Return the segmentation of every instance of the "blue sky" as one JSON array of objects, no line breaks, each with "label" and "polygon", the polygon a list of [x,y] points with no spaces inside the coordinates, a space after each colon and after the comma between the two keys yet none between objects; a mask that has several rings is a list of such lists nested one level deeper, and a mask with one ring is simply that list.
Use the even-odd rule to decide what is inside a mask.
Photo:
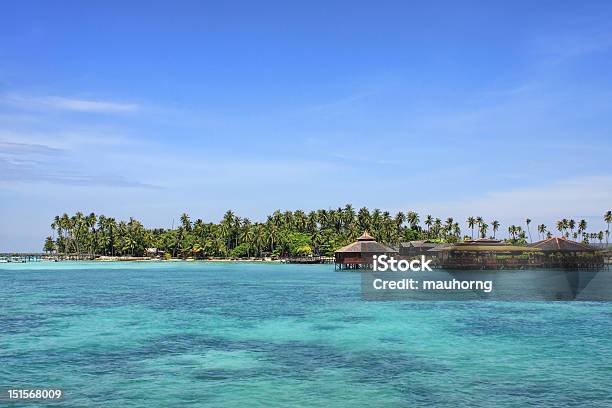
[{"label": "blue sky", "polygon": [[313,209],[352,205],[464,219],[471,214],[502,221],[502,229],[527,217],[550,226],[561,217],[586,218],[596,232],[603,228],[602,214],[612,206],[612,4],[608,2],[318,2],[44,2],[5,2],[0,17],[0,250],[39,250],[53,215],[79,210],[142,219],[146,226],[168,226],[182,212],[214,222],[229,208],[256,221],[276,209]]}]

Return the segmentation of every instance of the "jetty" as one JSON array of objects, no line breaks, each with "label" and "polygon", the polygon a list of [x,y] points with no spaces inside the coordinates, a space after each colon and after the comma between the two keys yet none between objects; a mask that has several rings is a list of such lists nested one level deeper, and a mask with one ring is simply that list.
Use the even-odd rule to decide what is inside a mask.
[{"label": "jetty", "polygon": [[0,253],[0,263],[16,263],[37,262],[47,258],[50,255],[43,253],[25,253],[7,252],[5,253]]},{"label": "jetty", "polygon": [[298,264],[329,264],[334,261],[334,257],[318,256],[303,256],[299,257],[290,257],[281,259],[281,262],[285,263]]}]

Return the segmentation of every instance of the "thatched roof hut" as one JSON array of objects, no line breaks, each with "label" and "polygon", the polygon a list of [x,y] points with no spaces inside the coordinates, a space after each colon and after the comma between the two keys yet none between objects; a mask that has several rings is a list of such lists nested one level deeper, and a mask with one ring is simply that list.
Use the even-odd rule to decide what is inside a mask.
[{"label": "thatched roof hut", "polygon": [[396,250],[390,247],[375,241],[373,237],[366,231],[357,239],[357,241],[339,249],[335,253],[335,264],[341,268],[368,268],[372,266],[374,255],[392,255],[397,254]]},{"label": "thatched roof hut", "polygon": [[537,248],[532,248],[524,246],[512,245],[506,242],[500,240],[488,239],[477,239],[442,245],[428,251],[436,256],[438,265],[443,268],[458,268],[475,269],[488,268],[492,269],[509,268],[518,268],[527,265],[533,254],[539,251]]},{"label": "thatched roof hut", "polygon": [[404,242],[400,243],[399,250],[399,256],[412,257],[423,255],[428,255],[428,251],[438,246],[440,244],[427,240],[416,240],[414,241]]},{"label": "thatched roof hut", "polygon": [[563,237],[553,237],[531,244],[530,246],[538,249],[542,252],[547,253],[555,252],[564,253],[582,253],[587,252],[591,253],[596,251],[596,249],[590,246],[584,244],[569,240]]},{"label": "thatched roof hut", "polygon": [[542,256],[544,266],[568,268],[600,268],[604,266],[604,260],[602,254],[597,251],[597,249],[588,245],[569,240],[563,237],[553,237],[531,244],[530,246],[537,249]]}]

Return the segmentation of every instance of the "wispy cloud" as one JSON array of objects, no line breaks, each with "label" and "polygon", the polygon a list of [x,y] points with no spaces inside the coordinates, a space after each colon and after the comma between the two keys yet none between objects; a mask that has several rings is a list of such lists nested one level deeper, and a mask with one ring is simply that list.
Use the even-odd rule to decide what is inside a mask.
[{"label": "wispy cloud", "polygon": [[76,151],[81,149],[102,148],[107,149],[115,147],[124,147],[129,145],[134,142],[126,133],[110,128],[104,128],[93,126],[85,126],[79,127],[75,126],[71,126],[66,129],[51,130],[47,131],[26,129],[22,130],[1,130],[2,122],[0,119],[0,147],[4,148],[7,152],[11,152],[15,150],[23,150],[31,153],[36,149],[40,154],[44,150],[49,154],[61,151],[68,150]]},{"label": "wispy cloud", "polygon": [[91,113],[127,113],[139,111],[142,107],[138,104],[121,102],[85,99],[73,98],[58,96],[28,96],[12,93],[3,95],[0,99],[1,102],[26,109],[35,109],[33,110],[43,109]]},{"label": "wispy cloud", "polygon": [[3,141],[0,140],[0,156],[6,155],[29,154],[41,154],[48,155],[57,153],[61,152],[61,149],[42,144],[28,143],[15,142]]},{"label": "wispy cloud", "polygon": [[[26,134],[16,135],[10,134],[11,139],[0,140],[0,184],[8,185],[25,184],[38,184],[43,183],[61,185],[92,187],[131,187],[151,189],[159,186],[139,181],[134,177],[121,174],[100,171],[97,167],[92,168],[78,158],[84,155],[91,155],[78,143],[52,143],[53,135],[48,138],[50,143],[42,142],[31,142],[27,139],[33,135]],[[0,137],[8,135],[0,132]]]},{"label": "wispy cloud", "polygon": [[561,37],[557,36],[550,38],[541,38],[537,43],[536,47],[539,53],[545,57],[545,61],[550,64],[555,65],[577,57],[581,57],[595,53],[606,51],[612,48],[612,34],[609,26],[604,29],[594,33],[591,28],[586,28],[582,31],[571,33]]},{"label": "wispy cloud", "polygon": [[131,187],[151,189],[156,189],[161,187],[147,183],[131,180],[120,175],[110,174],[86,174],[76,171],[72,171],[55,169],[52,165],[43,161],[39,161],[9,157],[0,157],[0,183],[24,183],[28,184],[37,183],[44,183],[90,187],[100,186],[103,187]]}]

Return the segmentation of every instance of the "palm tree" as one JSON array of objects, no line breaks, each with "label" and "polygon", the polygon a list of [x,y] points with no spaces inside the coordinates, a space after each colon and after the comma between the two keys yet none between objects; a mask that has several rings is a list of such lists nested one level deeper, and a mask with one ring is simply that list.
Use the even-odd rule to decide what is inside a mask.
[{"label": "palm tree", "polygon": [[377,208],[372,211],[371,218],[371,224],[372,228],[371,232],[376,239],[380,239],[381,219],[381,211]]},{"label": "palm tree", "polygon": [[480,226],[479,227],[480,237],[482,238],[486,238],[486,233],[488,229],[488,225],[484,222],[481,222]]},{"label": "palm tree", "polygon": [[474,217],[470,216],[469,218],[468,216],[467,223],[468,227],[471,228],[471,239],[473,239],[474,228],[475,224],[476,221]]},{"label": "palm tree", "polygon": [[89,248],[90,258],[94,259],[93,258],[96,251],[95,247],[97,243],[95,238],[96,232],[95,228],[97,220],[96,214],[92,212],[86,217],[85,222],[88,229],[88,235],[87,239],[89,243]]},{"label": "palm tree", "polygon": [[[282,218],[285,227],[289,228],[290,229],[294,228],[295,224],[294,214],[290,211],[288,210],[283,213]],[[330,214],[330,222],[335,223],[336,219],[335,214]]]},{"label": "palm tree", "polygon": [[518,228],[514,225],[512,225],[508,227],[508,229],[509,235],[513,238],[511,238],[513,241],[516,240],[516,235],[518,231]]},{"label": "palm tree", "polygon": [[530,227],[531,219],[528,218],[525,220],[529,236],[530,242],[531,244],[532,240],[530,232]]},{"label": "palm tree", "polygon": [[381,235],[383,242],[387,243],[391,243],[392,242],[391,231],[395,228],[392,228],[392,220],[389,212],[388,211],[384,211],[382,215],[381,234]]},{"label": "palm tree", "polygon": [[358,227],[361,231],[370,230],[371,228],[371,218],[369,210],[365,207],[362,207],[358,212],[357,217],[357,221]]},{"label": "palm tree", "polygon": [[[306,214],[301,210],[296,210],[294,214],[295,224],[295,226],[298,232],[304,232],[306,229]],[[345,223],[351,222],[350,220],[345,218],[341,221]]]},{"label": "palm tree", "polygon": [[257,223],[253,229],[253,242],[254,246],[257,251],[257,255],[261,257],[262,248],[264,247],[265,243],[265,231],[262,225]]},{"label": "palm tree", "polygon": [[56,243],[56,249],[59,253],[59,250],[63,244],[64,242],[62,231],[63,231],[60,217],[56,215],[54,218],[54,220],[51,225],[51,228],[54,232],[57,231],[58,237]]},{"label": "palm tree", "polygon": [[563,228],[562,229],[566,238],[570,235],[569,234],[567,231],[567,230],[569,227],[569,220],[564,218],[565,219],[561,219]]},{"label": "palm tree", "polygon": [[559,220],[558,222],[557,220],[556,226],[557,230],[563,235],[563,233],[565,226],[564,220]]},{"label": "palm tree", "polygon": [[453,232],[456,237],[459,238],[461,237],[461,230],[460,226],[458,222],[455,222],[453,226]]},{"label": "palm tree", "polygon": [[433,226],[433,232],[435,236],[439,239],[441,238],[440,234],[442,226],[442,223],[440,219],[439,218],[435,218]]},{"label": "palm tree", "polygon": [[411,228],[412,229],[416,229],[420,221],[418,213],[417,213],[413,211],[409,211],[407,214],[407,220]]},{"label": "palm tree", "polygon": [[452,217],[448,217],[445,222],[443,229],[445,236],[447,236],[451,234],[453,227],[454,220]]},{"label": "palm tree", "polygon": [[538,233],[542,235],[542,239],[544,239],[547,228],[545,224],[542,224],[538,225]]},{"label": "palm tree", "polygon": [[570,219],[567,224],[570,230],[572,236],[574,235],[573,231],[576,226],[576,224],[575,220],[571,219]]},{"label": "palm tree", "polygon": [[587,221],[583,219],[581,219],[578,224],[578,229],[579,233],[586,231],[587,227]]},{"label": "palm tree", "polygon": [[126,236],[125,238],[124,236],[124,244],[123,251],[130,250],[132,256],[134,256],[134,250],[136,247],[137,243],[134,238],[130,236]]},{"label": "palm tree", "polygon": [[254,237],[253,229],[247,224],[244,228],[240,237],[241,242],[246,244],[247,246],[247,257],[250,257],[250,250],[253,245]]},{"label": "palm tree", "polygon": [[110,246],[111,248],[111,256],[115,256],[115,252],[116,240],[115,233],[118,229],[118,225],[116,222],[115,218],[112,217],[108,219],[109,225]]},{"label": "palm tree", "polygon": [[51,236],[49,236],[45,239],[45,243],[43,249],[45,253],[50,253],[54,252],[55,248],[55,243]]},{"label": "palm tree", "polygon": [[431,228],[433,224],[433,218],[431,215],[427,215],[427,216],[424,223],[428,228],[427,233],[428,237],[430,234]]},{"label": "palm tree", "polygon": [[267,230],[266,232],[268,240],[268,242],[270,246],[270,250],[273,252],[275,248],[275,243],[277,242],[278,232],[278,228],[275,224],[271,223],[267,223],[266,226]]},{"label": "palm tree", "polygon": [[180,217],[181,224],[184,230],[190,232],[192,228],[192,227],[189,215],[187,213],[183,213]]},{"label": "palm tree", "polygon": [[76,250],[77,258],[80,258],[80,245],[81,233],[83,228],[84,222],[84,217],[83,213],[79,211],[70,219],[70,225],[71,223],[73,242]]},{"label": "palm tree", "polygon": [[475,220],[476,224],[476,229],[479,233],[480,232],[480,228],[483,223],[484,222],[482,217],[481,216],[477,216]]},{"label": "palm tree", "polygon": [[347,229],[348,228],[355,222],[356,215],[352,205],[350,204],[346,204],[344,209],[343,212],[344,225]]},{"label": "palm tree", "polygon": [[68,255],[70,239],[69,234],[70,234],[71,224],[71,220],[66,212],[61,216],[60,223],[60,228],[62,228],[64,232],[64,254],[66,258]]},{"label": "palm tree", "polygon": [[491,224],[494,236],[493,234],[493,236],[494,240],[496,237],[496,233],[499,228],[500,225],[498,221],[497,220],[493,220]]},{"label": "palm tree", "polygon": [[396,232],[395,230],[396,235],[401,236],[403,225],[406,219],[406,217],[403,212],[399,211],[396,215],[394,219],[395,226],[396,228]]},{"label": "palm tree", "polygon": [[608,239],[610,232],[610,225],[612,222],[612,211],[608,210],[604,215],[604,220],[607,224],[606,237],[606,245],[608,245],[609,244]]}]

